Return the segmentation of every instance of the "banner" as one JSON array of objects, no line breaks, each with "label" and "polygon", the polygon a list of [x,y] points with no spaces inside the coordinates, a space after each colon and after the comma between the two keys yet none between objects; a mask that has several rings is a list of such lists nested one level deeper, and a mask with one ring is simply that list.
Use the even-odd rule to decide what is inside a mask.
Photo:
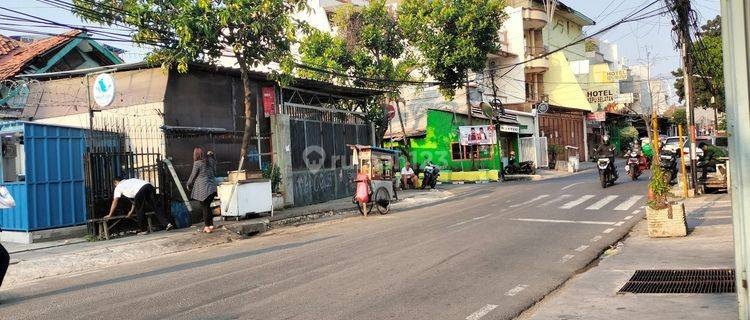
[{"label": "banner", "polygon": [[462,145],[491,145],[497,143],[496,135],[495,131],[492,126],[488,125],[483,125],[479,126],[459,126],[459,143]]},{"label": "banner", "polygon": [[606,121],[606,112],[600,111],[596,112],[595,112],[588,114],[587,115],[587,120],[590,121],[595,121],[602,122]]},{"label": "banner", "polygon": [[275,91],[274,87],[262,87],[262,97],[264,113],[266,117],[275,114]]}]

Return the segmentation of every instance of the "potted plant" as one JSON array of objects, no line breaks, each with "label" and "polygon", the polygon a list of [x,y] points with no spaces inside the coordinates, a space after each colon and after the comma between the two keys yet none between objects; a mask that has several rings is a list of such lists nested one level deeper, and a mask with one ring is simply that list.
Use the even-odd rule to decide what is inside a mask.
[{"label": "potted plant", "polygon": [[269,179],[271,183],[272,199],[273,206],[274,210],[279,210],[283,209],[284,205],[284,200],[283,195],[280,191],[281,176],[280,172],[280,168],[275,164],[263,170],[263,178]]},{"label": "potted plant", "polygon": [[548,166],[550,170],[554,170],[556,167],[557,155],[563,152],[563,148],[561,146],[554,144],[552,144],[548,146],[548,158],[549,162]]},{"label": "potted plant", "polygon": [[648,223],[648,232],[650,237],[679,237],[687,235],[687,227],[684,204],[680,202],[669,201],[668,197],[670,194],[669,174],[661,169],[657,161],[651,166],[652,176],[649,186],[648,195],[648,201],[646,210]]}]

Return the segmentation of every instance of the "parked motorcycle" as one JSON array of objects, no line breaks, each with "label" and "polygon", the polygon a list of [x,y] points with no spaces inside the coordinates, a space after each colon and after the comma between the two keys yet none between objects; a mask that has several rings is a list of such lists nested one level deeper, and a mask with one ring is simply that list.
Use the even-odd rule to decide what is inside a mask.
[{"label": "parked motorcycle", "polygon": [[509,158],[508,165],[504,169],[504,174],[507,175],[520,174],[524,174],[531,175],[536,174],[536,168],[533,161],[523,161],[516,165],[515,159],[515,155],[512,151]]},{"label": "parked motorcycle", "polygon": [[428,163],[425,167],[423,172],[424,174],[421,189],[425,189],[429,185],[431,189],[435,189],[438,180],[439,174],[439,168],[432,163]]},{"label": "parked motorcycle", "polygon": [[597,165],[599,176],[602,188],[606,188],[610,185],[614,185],[615,181],[619,178],[618,177],[617,171],[612,159],[608,157],[600,157],[597,161]]},{"label": "parked motorcycle", "polygon": [[666,150],[663,149],[660,153],[660,168],[669,174],[669,180],[670,184],[674,184],[678,173],[678,166],[679,156],[677,152]]},{"label": "parked motorcycle", "polygon": [[630,176],[633,181],[637,180],[640,175],[648,168],[648,164],[647,159],[634,149],[628,153],[627,163],[625,169],[627,174]]}]

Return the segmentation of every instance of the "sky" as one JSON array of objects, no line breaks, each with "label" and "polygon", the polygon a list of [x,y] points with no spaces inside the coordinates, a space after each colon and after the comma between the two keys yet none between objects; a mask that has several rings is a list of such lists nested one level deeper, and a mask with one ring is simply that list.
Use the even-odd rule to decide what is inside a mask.
[{"label": "sky", "polygon": [[[679,53],[673,46],[670,15],[663,15],[644,20],[623,24],[599,36],[599,40],[606,40],[618,44],[620,56],[625,58],[626,65],[645,64],[647,56],[651,57],[653,78],[671,78],[670,72],[678,68],[680,64]],[[610,25],[646,4],[653,1],[646,0],[562,0],[563,3],[586,15],[596,21],[596,25],[585,28],[584,32],[590,34]],[[83,23],[71,13],[65,10],[54,7],[38,0],[0,0],[0,7],[3,7],[35,15],[69,25],[79,25]],[[719,0],[691,0],[694,9],[698,12],[702,23],[713,18],[720,13]],[[120,42],[108,42],[110,45],[127,50],[124,59],[128,62],[141,60],[148,49],[138,47],[132,44]],[[61,29],[37,28],[39,31],[55,33],[59,33]],[[3,35],[13,35],[23,33],[4,30],[0,30]],[[0,14],[8,14],[15,15],[4,10],[0,10]],[[0,27],[6,24],[0,16]],[[662,1],[652,7],[663,6]],[[670,82],[667,87],[672,87]]]}]

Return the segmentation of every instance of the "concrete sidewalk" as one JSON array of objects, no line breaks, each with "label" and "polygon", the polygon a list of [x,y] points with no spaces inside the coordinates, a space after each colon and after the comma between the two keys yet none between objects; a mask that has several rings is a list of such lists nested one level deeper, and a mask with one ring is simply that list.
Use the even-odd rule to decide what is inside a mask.
[{"label": "concrete sidewalk", "polygon": [[[223,244],[243,239],[246,233],[236,231],[243,226],[254,226],[259,223],[263,225],[261,232],[274,227],[279,227],[290,224],[299,224],[327,218],[339,218],[358,215],[357,209],[349,197],[314,205],[289,209],[276,212],[273,217],[265,217],[236,221],[223,221],[219,218],[215,218],[215,225],[219,227],[211,234],[200,233],[203,224],[197,224],[192,227],[165,232],[157,232],[141,236],[130,236],[103,241],[89,242],[81,238],[30,244],[2,243],[11,254],[11,266],[3,284],[5,289],[43,278],[81,272],[86,272],[131,261],[143,260],[159,256],[205,247]],[[449,190],[462,188],[444,188],[433,191],[411,190],[399,192],[400,201],[393,204],[393,210],[405,210],[449,199],[456,194]]]},{"label": "concrete sidewalk", "polygon": [[656,239],[648,238],[646,219],[637,224],[626,239],[615,248],[608,250],[595,266],[571,279],[559,289],[522,314],[519,319],[681,319],[738,319],[736,294],[617,294],[618,290],[624,285],[637,269],[687,269],[734,268],[731,209],[728,195],[705,195],[685,201],[688,218],[688,225],[692,230],[687,237]]}]

